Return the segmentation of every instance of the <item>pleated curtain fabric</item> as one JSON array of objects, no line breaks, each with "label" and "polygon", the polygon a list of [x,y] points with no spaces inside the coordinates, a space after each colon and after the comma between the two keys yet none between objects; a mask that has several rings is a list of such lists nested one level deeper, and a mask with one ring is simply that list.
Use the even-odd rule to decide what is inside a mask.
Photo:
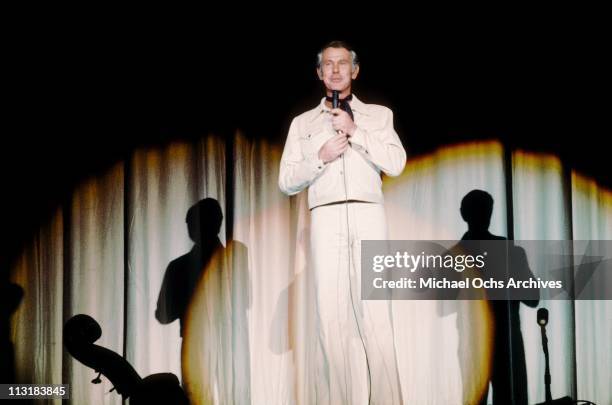
[{"label": "pleated curtain fabric", "polygon": [[[124,356],[142,377],[161,372],[176,373],[195,403],[232,404],[312,404],[318,377],[312,370],[312,341],[317,338],[312,274],[309,270],[309,214],[304,193],[289,199],[277,187],[278,167],[282,146],[236,134],[231,142],[211,134],[193,142],[176,142],[160,147],[135,150],[127,161],[118,162],[98,177],[86,180],[75,189],[71,199],[40,227],[12,269],[12,281],[24,287],[25,298],[13,317],[12,337],[15,344],[18,382],[27,383],[70,383],[72,404],[120,404],[122,400],[105,377],[98,386],[91,383],[95,373],[69,356],[62,345],[62,326],[72,315],[84,313],[98,320],[104,333],[97,343]],[[487,190],[495,200],[490,232],[507,237],[511,218],[515,239],[612,239],[612,196],[593,181],[568,171],[556,157],[508,150],[496,141],[447,146],[428,155],[410,158],[402,176],[383,181],[390,239],[460,239],[467,228],[458,211],[462,197],[472,189]],[[489,352],[485,343],[492,327],[481,302],[397,301],[392,303],[395,344],[404,403],[461,404],[473,402],[488,387]],[[540,304],[551,312],[549,327],[553,397],[571,395],[603,404],[612,402],[609,380],[612,363],[612,307],[609,301],[553,301],[544,296]],[[180,338],[178,321],[161,325],[155,314],[161,286],[169,263],[193,249],[186,222],[187,209],[206,197],[217,200],[224,216],[218,236],[224,248],[220,267],[200,279],[187,315],[189,335]],[[543,402],[543,358],[534,308],[520,307],[530,403]]]}]

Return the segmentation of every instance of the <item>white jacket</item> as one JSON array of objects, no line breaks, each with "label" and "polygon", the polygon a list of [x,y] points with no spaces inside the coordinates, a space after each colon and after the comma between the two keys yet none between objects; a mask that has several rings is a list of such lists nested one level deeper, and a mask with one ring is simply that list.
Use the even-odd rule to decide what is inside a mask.
[{"label": "white jacket", "polygon": [[318,151],[326,141],[333,137],[335,133],[332,127],[330,109],[325,106],[325,97],[317,107],[294,118],[291,124],[280,163],[279,186],[282,192],[288,195],[294,195],[308,187],[308,201],[310,209],[326,204],[348,200],[357,200],[378,203],[383,203],[381,171],[390,176],[397,176],[402,173],[406,162],[406,154],[399,138],[393,127],[393,114],[391,110],[383,106],[362,103],[354,95],[350,103],[357,129],[349,139],[350,146],[343,156],[325,165],[318,157]]}]

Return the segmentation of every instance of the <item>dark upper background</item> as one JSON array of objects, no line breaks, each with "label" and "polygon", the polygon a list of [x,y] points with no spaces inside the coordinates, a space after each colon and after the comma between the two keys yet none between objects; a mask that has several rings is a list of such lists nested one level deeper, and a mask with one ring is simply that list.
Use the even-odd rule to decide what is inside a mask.
[{"label": "dark upper background", "polygon": [[3,259],[8,259],[37,225],[67,196],[79,180],[102,171],[140,145],[163,144],[174,138],[194,138],[212,132],[227,135],[240,127],[248,137],[272,139],[282,144],[292,116],[315,105],[323,94],[313,68],[319,46],[331,39],[346,39],[356,47],[363,68],[353,90],[363,101],[387,105],[394,110],[396,128],[413,157],[444,144],[482,138],[502,138],[509,146],[556,153],[567,163],[610,187],[608,146],[603,146],[611,128],[604,113],[609,111],[609,67],[603,26],[582,16],[556,18],[546,13],[524,19],[502,18],[497,13],[486,19],[453,16],[421,22],[419,16],[399,17],[391,21],[371,15],[330,30],[322,21],[296,26],[279,18],[272,22],[216,21],[215,17],[197,15],[192,22],[162,13],[154,18],[146,15],[95,19],[89,14],[66,21],[41,17],[11,30],[5,55],[12,74],[5,76],[7,104],[0,171],[2,186]]}]

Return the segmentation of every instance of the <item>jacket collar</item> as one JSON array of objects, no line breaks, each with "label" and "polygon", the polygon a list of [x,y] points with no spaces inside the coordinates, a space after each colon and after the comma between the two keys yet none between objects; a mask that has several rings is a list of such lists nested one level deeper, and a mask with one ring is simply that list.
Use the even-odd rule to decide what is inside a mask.
[{"label": "jacket collar", "polygon": [[[351,109],[355,112],[365,115],[370,115],[368,110],[367,105],[357,98],[354,93],[350,102]],[[317,107],[313,109],[309,121],[312,121],[318,117],[324,112],[328,112],[331,110],[325,104],[325,97],[323,97]]]}]

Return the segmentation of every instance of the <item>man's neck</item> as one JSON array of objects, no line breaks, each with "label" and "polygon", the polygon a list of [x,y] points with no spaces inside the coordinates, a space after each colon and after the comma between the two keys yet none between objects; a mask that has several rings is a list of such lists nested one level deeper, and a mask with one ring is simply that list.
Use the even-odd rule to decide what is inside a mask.
[{"label": "man's neck", "polygon": [[[345,98],[351,94],[351,89],[350,87],[340,92],[339,97],[340,101],[341,100]],[[326,93],[327,97],[332,97],[332,90],[326,89]],[[331,108],[332,108],[332,103],[328,101],[325,102],[326,107]]]}]

